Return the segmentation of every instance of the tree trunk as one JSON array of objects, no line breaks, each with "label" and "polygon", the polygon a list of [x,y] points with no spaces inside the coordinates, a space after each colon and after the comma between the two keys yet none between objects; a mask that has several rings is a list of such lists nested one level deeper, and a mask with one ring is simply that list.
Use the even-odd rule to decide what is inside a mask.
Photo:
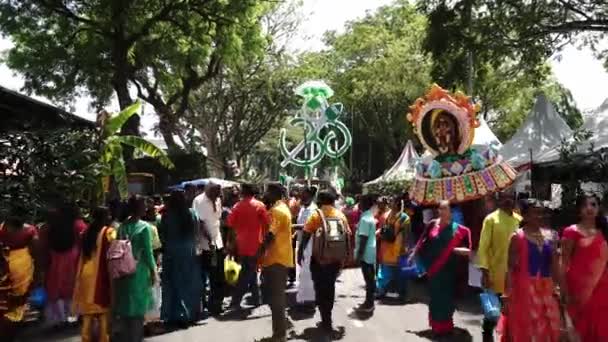
[{"label": "tree trunk", "polygon": [[206,157],[208,171],[210,177],[225,178],[225,164],[224,162],[225,158],[221,154],[218,148],[213,144],[207,144],[206,149],[207,147],[207,159]]},{"label": "tree trunk", "polygon": [[161,106],[155,106],[155,110],[156,110],[159,116],[159,129],[162,136],[167,146],[169,154],[174,154],[182,152],[183,150],[176,142],[174,138],[174,134],[173,125],[171,122],[171,118],[173,115],[171,108],[165,105]]}]

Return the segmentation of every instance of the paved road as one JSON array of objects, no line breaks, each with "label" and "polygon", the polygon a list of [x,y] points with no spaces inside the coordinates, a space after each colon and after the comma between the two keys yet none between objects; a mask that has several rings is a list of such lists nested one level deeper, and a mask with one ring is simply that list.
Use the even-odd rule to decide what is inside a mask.
[{"label": "paved road", "polygon": [[[334,311],[335,326],[344,328],[345,334],[341,341],[356,342],[430,341],[424,337],[428,335],[426,297],[421,286],[416,283],[411,289],[413,304],[401,305],[389,300],[384,303],[379,303],[373,316],[367,319],[360,318],[352,313],[352,309],[363,300],[364,293],[362,277],[359,270],[345,270],[339,280],[337,288],[337,299]],[[229,342],[252,342],[259,341],[271,334],[271,324],[270,311],[267,305],[253,310],[248,317],[223,317],[219,319],[210,318],[200,322],[198,326],[184,330],[148,338],[146,341],[155,342],[202,342],[206,341]],[[480,329],[481,316],[474,295],[469,300],[463,301],[460,305],[455,317],[455,323],[461,329],[455,341],[481,341]],[[319,319],[318,312],[311,316],[303,316],[290,311],[289,315],[295,327],[290,335],[289,341],[322,341],[319,336],[315,327]],[[44,332],[23,340],[25,342],[45,341],[74,342],[79,340],[75,332],[66,332],[54,335]],[[290,292],[289,296],[292,301],[296,294]]]}]

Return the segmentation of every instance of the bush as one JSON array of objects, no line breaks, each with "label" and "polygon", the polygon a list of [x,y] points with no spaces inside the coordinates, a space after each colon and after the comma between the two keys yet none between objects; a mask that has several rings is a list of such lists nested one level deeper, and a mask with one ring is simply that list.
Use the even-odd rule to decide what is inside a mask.
[{"label": "bush", "polygon": [[102,166],[99,162],[99,153],[95,144],[97,140],[96,132],[92,130],[73,131],[68,129],[48,132],[14,132],[3,135],[0,140],[0,218],[14,211],[20,212],[29,220],[39,219],[45,208],[54,203],[65,201],[85,200],[90,198],[90,192],[99,180],[102,173]]},{"label": "bush", "polygon": [[364,186],[364,193],[372,193],[377,194],[383,196],[390,196],[401,195],[406,192],[409,192],[412,181],[410,180],[401,180],[397,181],[381,182]]}]

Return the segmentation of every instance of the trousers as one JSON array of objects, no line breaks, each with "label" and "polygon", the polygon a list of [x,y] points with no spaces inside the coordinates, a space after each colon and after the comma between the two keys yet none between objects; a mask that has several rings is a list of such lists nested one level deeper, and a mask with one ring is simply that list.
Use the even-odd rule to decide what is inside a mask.
[{"label": "trousers", "polygon": [[222,250],[215,250],[213,251],[203,251],[202,258],[202,265],[203,271],[207,274],[209,281],[209,287],[210,291],[208,301],[208,311],[212,314],[219,314],[222,310],[222,306],[225,290],[224,261],[225,256]]},{"label": "trousers", "polygon": [[365,262],[361,262],[361,268],[365,282],[366,286],[366,291],[365,304],[369,305],[373,305],[374,303],[376,288],[376,282],[375,278],[376,274],[375,265],[373,264],[369,264]]},{"label": "trousers", "polygon": [[251,291],[253,300],[256,304],[259,303],[260,297],[257,275],[257,261],[255,256],[243,256],[239,258],[242,267],[239,276],[232,298],[232,302],[231,303],[233,306],[240,305],[242,299],[248,289]]},{"label": "trousers", "polygon": [[322,265],[312,258],[310,266],[315,292],[315,301],[320,313],[322,327],[327,330],[332,330],[333,328],[332,314],[335,298],[335,286],[341,266],[339,263]]},{"label": "trousers", "polygon": [[286,295],[287,267],[279,264],[274,264],[264,268],[262,271],[263,275],[263,291],[265,292],[264,296],[267,300],[271,310],[272,318],[272,322],[273,338],[284,338],[287,334],[287,321],[286,312],[287,302]]}]

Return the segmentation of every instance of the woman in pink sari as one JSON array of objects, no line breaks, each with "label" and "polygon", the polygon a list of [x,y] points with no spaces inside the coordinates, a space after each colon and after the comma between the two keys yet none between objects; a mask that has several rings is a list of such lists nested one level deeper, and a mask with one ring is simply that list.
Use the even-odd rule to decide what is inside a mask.
[{"label": "woman in pink sari", "polygon": [[579,222],[565,229],[562,242],[563,256],[562,264],[565,272],[565,280],[562,286],[562,290],[566,300],[568,311],[581,342],[593,342],[608,341],[608,274],[607,270],[608,260],[608,226],[604,217],[599,215],[599,198],[595,196],[581,196],[577,201],[576,205],[579,216]]},{"label": "woman in pink sari", "polygon": [[508,264],[509,268],[505,286],[506,291],[503,300],[504,305],[503,314],[497,327],[503,342],[524,342],[533,341],[558,342],[560,338],[560,316],[559,305],[556,294],[556,285],[559,278],[559,261],[557,251],[559,239],[555,231],[541,228],[542,224],[543,207],[539,202],[533,199],[529,199],[522,204],[523,225],[513,236],[510,241]]}]

